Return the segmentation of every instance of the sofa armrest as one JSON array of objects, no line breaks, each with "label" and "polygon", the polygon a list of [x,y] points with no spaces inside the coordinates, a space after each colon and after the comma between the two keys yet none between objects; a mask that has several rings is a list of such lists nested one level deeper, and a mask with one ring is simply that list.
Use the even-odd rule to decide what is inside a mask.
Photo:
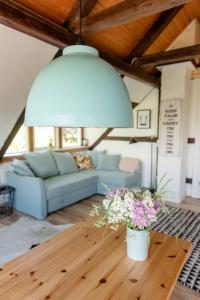
[{"label": "sofa armrest", "polygon": [[8,171],[6,174],[8,184],[16,188],[14,203],[14,208],[19,211],[32,216],[38,219],[45,219],[47,215],[47,201],[46,192],[43,180],[40,178],[24,176],[21,176],[13,172]]}]

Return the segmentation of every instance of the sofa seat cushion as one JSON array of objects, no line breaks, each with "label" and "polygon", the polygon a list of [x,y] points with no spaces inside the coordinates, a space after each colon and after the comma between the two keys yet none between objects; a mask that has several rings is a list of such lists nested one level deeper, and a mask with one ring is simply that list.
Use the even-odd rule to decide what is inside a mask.
[{"label": "sofa seat cushion", "polygon": [[113,171],[102,171],[97,171],[97,172],[99,179],[100,180],[98,180],[100,184],[103,183],[106,185],[107,182],[110,185],[114,185],[120,187],[128,187],[133,186],[135,179],[135,174],[129,172]]},{"label": "sofa seat cushion", "polygon": [[72,173],[64,175],[56,176],[44,180],[45,185],[47,194],[47,200],[51,200],[51,199],[59,197],[71,192],[75,191],[80,190],[80,189],[90,185],[96,184],[98,180],[98,177],[94,174],[90,174],[83,172],[75,172],[77,173]]},{"label": "sofa seat cushion", "polygon": [[135,182],[138,181],[138,178],[136,174],[128,172],[117,171],[99,170],[93,170],[89,171],[81,171],[92,175],[97,175],[98,177],[98,184],[102,184],[100,183],[111,185],[118,187],[129,187],[134,186]]}]

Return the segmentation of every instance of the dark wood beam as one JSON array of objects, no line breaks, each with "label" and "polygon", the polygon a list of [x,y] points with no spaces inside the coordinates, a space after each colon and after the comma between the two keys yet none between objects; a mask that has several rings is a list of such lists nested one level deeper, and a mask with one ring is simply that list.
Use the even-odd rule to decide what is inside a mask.
[{"label": "dark wood beam", "polygon": [[[80,0],[77,0],[73,6],[69,14],[69,15],[63,25],[63,26],[71,29],[72,30],[73,30],[73,26],[78,26],[79,21],[80,5]],[[98,0],[82,0],[82,4],[81,13],[82,17],[85,17],[89,15],[92,11],[96,4]]]},{"label": "dark wood beam", "polygon": [[140,142],[156,142],[157,140],[157,138],[155,137],[151,138],[153,137],[132,137],[128,136],[130,137],[124,136],[107,136],[103,139],[105,140],[114,141],[128,141],[130,144]]},{"label": "dark wood beam", "polygon": [[180,11],[182,9],[183,5],[181,5],[181,6],[173,8],[162,13],[161,14],[155,22],[145,34],[144,36],[136,46],[131,52],[125,61],[126,62],[131,64],[135,58],[135,57],[140,56],[142,56],[145,52],[153,43],[166,28],[173,19]]},{"label": "dark wood beam", "polygon": [[46,18],[45,18],[21,5],[11,0],[0,0],[0,23],[34,37],[57,47],[62,48],[68,45],[75,43],[77,39],[76,35],[72,34],[72,33]]},{"label": "dark wood beam", "polygon": [[25,109],[24,109],[18,118],[14,126],[13,127],[13,128],[7,138],[0,150],[0,162],[1,160],[9,147],[17,133],[22,125],[24,121]]},{"label": "dark wood beam", "polygon": [[141,68],[139,68],[124,62],[121,60],[102,51],[100,51],[100,57],[108,62],[112,65],[117,69],[119,73],[134,79],[147,83],[152,86],[158,88],[160,85],[160,79],[155,78],[157,77],[152,76],[146,72]]},{"label": "dark wood beam", "polygon": [[200,44],[192,46],[191,46],[169,51],[156,53],[151,55],[147,55],[142,57],[137,58],[134,63],[135,66],[140,67],[154,67],[156,66],[169,64],[182,62],[187,61],[191,61],[196,57],[200,56]]},{"label": "dark wood beam", "polygon": [[105,137],[114,129],[112,128],[107,128],[100,136],[88,149],[91,150],[93,150],[101,141],[105,139]]},{"label": "dark wood beam", "polygon": [[[178,6],[182,5],[191,1],[192,0],[125,0],[117,4],[107,8],[97,13],[87,17],[83,18],[83,32],[96,32],[107,29],[112,27],[117,26],[128,23],[135,20],[155,14]],[[78,33],[78,26],[74,27],[74,32]]]},{"label": "dark wood beam", "polygon": [[139,103],[133,102],[131,102],[132,108],[132,109],[136,108]]},{"label": "dark wood beam", "polygon": [[[74,44],[77,39],[76,35],[70,32],[66,29],[44,18],[21,5],[18,4],[11,0],[0,0],[0,23],[8,26],[46,42],[47,42],[61,49],[65,47],[70,44]],[[140,68],[136,68],[125,63],[121,60],[105,53],[100,51],[101,57],[107,61],[115,67],[120,73],[138,80],[141,80],[149,83],[155,86],[159,86],[158,80],[153,77],[149,75]],[[56,55],[58,56],[62,53],[60,49]],[[89,44],[92,46],[96,46]]]}]

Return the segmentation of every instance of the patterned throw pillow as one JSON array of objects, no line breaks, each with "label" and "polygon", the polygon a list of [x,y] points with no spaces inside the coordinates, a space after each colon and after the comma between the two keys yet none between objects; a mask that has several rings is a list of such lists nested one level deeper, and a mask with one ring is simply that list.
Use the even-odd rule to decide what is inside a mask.
[{"label": "patterned throw pillow", "polygon": [[92,162],[91,158],[87,155],[81,156],[79,155],[75,155],[77,156],[74,156],[74,158],[76,162],[78,169],[83,170],[93,169],[94,167],[92,163]]}]

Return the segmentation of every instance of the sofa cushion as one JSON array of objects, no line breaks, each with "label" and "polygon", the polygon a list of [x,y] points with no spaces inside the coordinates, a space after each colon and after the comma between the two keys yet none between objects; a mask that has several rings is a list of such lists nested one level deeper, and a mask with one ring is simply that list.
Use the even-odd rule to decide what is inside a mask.
[{"label": "sofa cushion", "polygon": [[31,168],[37,177],[44,178],[46,178],[52,176],[58,175],[58,171],[55,160],[54,159],[50,151],[46,151],[48,152],[34,153],[30,153],[24,154],[25,159],[28,164]]},{"label": "sofa cushion", "polygon": [[100,170],[104,170],[117,171],[119,170],[119,166],[121,155],[116,155],[102,154],[101,156],[100,154],[99,160],[97,165],[97,169]]},{"label": "sofa cushion", "polygon": [[71,154],[66,152],[67,153],[62,153],[52,152],[53,155],[57,165],[58,171],[59,169],[59,174],[62,175],[70,173],[76,172],[78,171],[76,163],[74,159]]},{"label": "sofa cushion", "polygon": [[91,158],[92,160],[92,162],[95,167],[97,167],[97,166],[99,159],[100,155],[105,154],[106,152],[106,150],[96,151],[98,150],[88,150],[87,153]]},{"label": "sofa cushion", "polygon": [[115,185],[117,187],[132,187],[135,181],[135,174],[127,172],[115,171],[107,171],[99,170],[95,172],[98,176],[98,181],[100,184],[102,183],[106,185],[107,183],[111,185]]},{"label": "sofa cushion", "polygon": [[24,176],[35,177],[34,173],[32,171],[25,161],[21,161],[21,160],[14,159],[11,164],[11,165],[13,168],[15,173],[17,173],[19,175]]},{"label": "sofa cushion", "polygon": [[78,169],[83,170],[85,170],[94,169],[94,165],[93,165],[91,157],[88,155],[83,156],[77,155],[75,156],[74,157],[74,158],[76,162]]},{"label": "sofa cushion", "polygon": [[87,173],[87,171],[81,171],[83,172],[79,172],[63,175],[55,176],[44,180],[45,185],[47,194],[47,200],[50,200],[61,196],[74,191],[80,190],[80,189],[93,184],[96,184],[98,180],[98,177],[94,174]]},{"label": "sofa cushion", "polygon": [[119,162],[119,167],[120,171],[131,172],[136,172],[140,171],[140,161],[139,159],[126,157],[122,157],[120,163]]}]

